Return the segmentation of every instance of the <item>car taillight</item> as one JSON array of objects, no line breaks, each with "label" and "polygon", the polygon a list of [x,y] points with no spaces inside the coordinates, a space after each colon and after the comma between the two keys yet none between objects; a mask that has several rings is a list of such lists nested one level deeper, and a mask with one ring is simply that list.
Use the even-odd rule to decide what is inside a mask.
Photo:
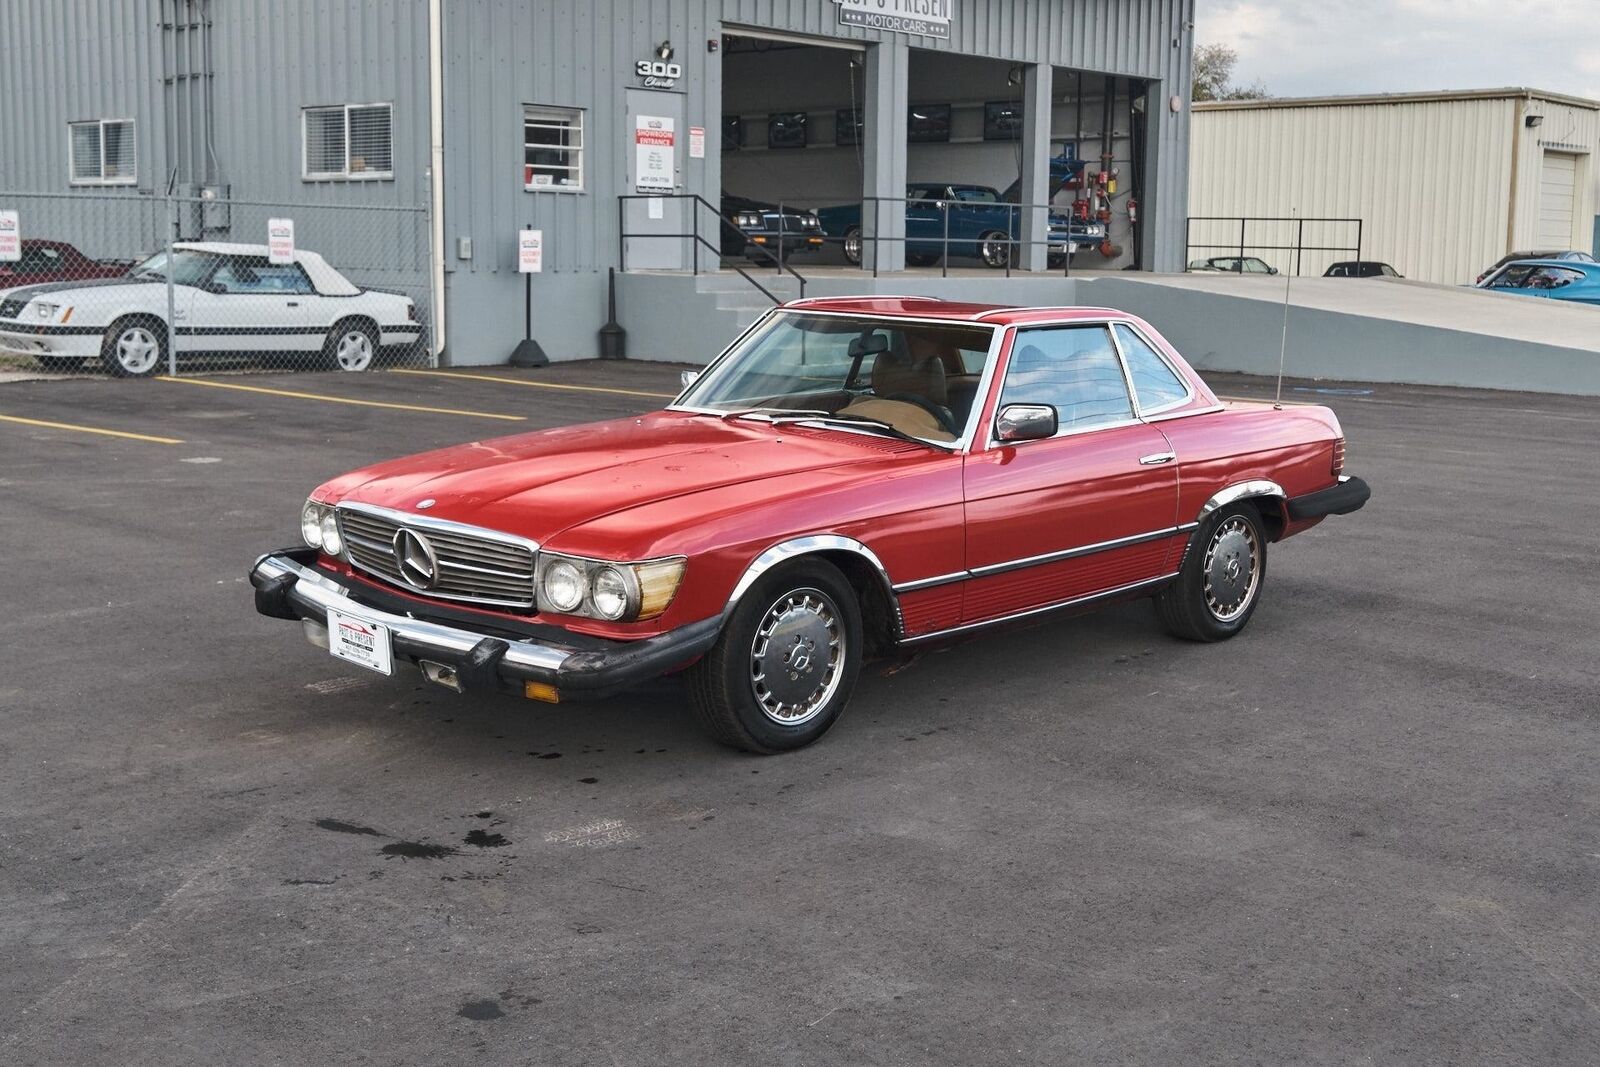
[{"label": "car taillight", "polygon": [[408,319],[413,322],[418,322],[420,321],[416,305],[413,303],[408,303],[407,307]]},{"label": "car taillight", "polygon": [[1333,447],[1331,472],[1336,478],[1340,476],[1344,468],[1346,447],[1345,439],[1341,437],[1335,440]]}]

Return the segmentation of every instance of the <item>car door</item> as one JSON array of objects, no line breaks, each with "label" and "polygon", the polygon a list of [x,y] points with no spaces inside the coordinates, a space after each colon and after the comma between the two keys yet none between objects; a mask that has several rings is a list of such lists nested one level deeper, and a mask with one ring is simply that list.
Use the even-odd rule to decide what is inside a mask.
[{"label": "car door", "polygon": [[303,269],[298,263],[272,264],[263,256],[224,256],[207,282],[197,287],[190,304],[188,326],[196,340],[195,348],[222,351],[299,351],[319,348],[329,324],[321,321],[321,302]]},{"label": "car door", "polygon": [[1175,527],[1178,485],[1174,457],[1164,435],[1135,416],[1124,369],[1106,323],[1023,328],[1013,336],[1007,368],[999,382],[996,411],[1009,404],[1048,404],[1056,409],[1060,429],[1053,438],[1012,444],[995,441],[992,421],[982,429],[964,468],[969,579],[965,600],[964,623],[980,622],[1136,586],[1165,576],[1170,546],[1184,534]]},{"label": "car door", "polygon": [[907,189],[906,220],[906,252],[908,256],[939,256],[943,247],[944,215],[949,189],[932,186],[911,186]]}]

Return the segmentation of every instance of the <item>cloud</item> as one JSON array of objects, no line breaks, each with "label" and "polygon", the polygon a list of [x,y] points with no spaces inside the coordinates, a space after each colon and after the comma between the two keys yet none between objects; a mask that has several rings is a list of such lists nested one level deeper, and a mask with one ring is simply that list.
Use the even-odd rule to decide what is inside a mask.
[{"label": "cloud", "polygon": [[1197,0],[1196,42],[1229,44],[1241,56],[1234,77],[1243,84],[1260,80],[1273,95],[1289,96],[1526,86],[1600,100],[1600,0],[1565,0],[1555,3],[1526,0],[1348,0],[1334,5],[1321,0],[1287,0],[1275,4],[1242,0]]}]

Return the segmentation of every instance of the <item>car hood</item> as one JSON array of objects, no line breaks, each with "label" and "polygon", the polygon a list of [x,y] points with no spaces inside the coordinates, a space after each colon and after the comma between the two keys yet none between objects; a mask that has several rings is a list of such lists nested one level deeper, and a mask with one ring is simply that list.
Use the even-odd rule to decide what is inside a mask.
[{"label": "car hood", "polygon": [[[326,502],[358,502],[520,535],[546,544],[563,530],[624,510],[723,487],[812,472],[820,485],[835,480],[842,468],[893,464],[897,456],[926,453],[922,446],[869,435],[792,427],[661,410],[641,417],[573,426],[466,444],[386,462],[349,473],[325,484],[315,495]],[[693,503],[686,503],[683,517],[693,518]],[[428,499],[434,502],[422,511],[417,506]]]},{"label": "car hood", "polygon": [[3,291],[6,299],[20,299],[26,301],[49,295],[59,297],[78,292],[130,286],[164,286],[163,282],[125,277],[115,277],[100,279],[71,280],[18,286]]}]

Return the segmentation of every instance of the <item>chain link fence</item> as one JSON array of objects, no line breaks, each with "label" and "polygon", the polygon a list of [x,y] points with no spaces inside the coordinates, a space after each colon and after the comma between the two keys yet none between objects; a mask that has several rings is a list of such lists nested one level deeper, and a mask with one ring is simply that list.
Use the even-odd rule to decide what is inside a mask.
[{"label": "chain link fence", "polygon": [[288,204],[173,196],[0,193],[0,367],[33,364],[51,371],[104,373],[127,377],[231,371],[364,371],[393,365],[432,366],[429,224],[425,207]]}]

